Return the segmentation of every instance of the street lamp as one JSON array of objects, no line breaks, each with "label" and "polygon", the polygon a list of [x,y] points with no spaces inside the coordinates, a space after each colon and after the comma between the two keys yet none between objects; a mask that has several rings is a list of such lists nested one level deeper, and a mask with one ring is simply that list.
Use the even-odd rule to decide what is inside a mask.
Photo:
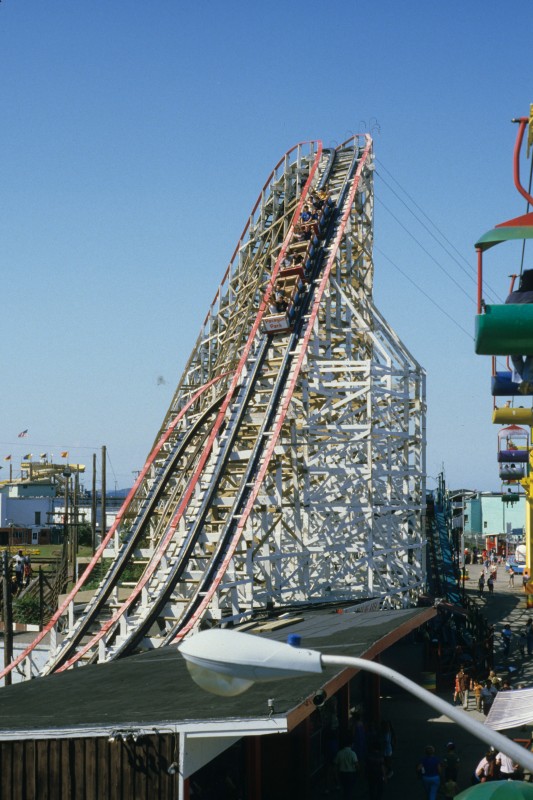
[{"label": "street lamp", "polygon": [[517,763],[529,770],[533,770],[533,754],[501,734],[488,728],[483,724],[467,715],[462,708],[454,707],[396,671],[376,662],[356,657],[329,655],[253,635],[227,630],[214,629],[196,634],[177,647],[185,659],[192,678],[201,688],[219,695],[232,696],[242,693],[254,683],[303,676],[310,673],[320,673],[328,666],[339,666],[367,671],[388,679],[449,718],[478,738],[509,756]]}]

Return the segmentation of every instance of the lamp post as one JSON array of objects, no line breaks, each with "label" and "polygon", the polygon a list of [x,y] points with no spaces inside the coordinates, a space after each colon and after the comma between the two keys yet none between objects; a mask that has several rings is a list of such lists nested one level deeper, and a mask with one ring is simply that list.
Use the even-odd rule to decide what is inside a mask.
[{"label": "lamp post", "polygon": [[184,641],[178,648],[185,659],[192,678],[202,688],[217,694],[232,696],[242,693],[254,683],[303,676],[310,673],[322,673],[325,667],[337,666],[368,671],[393,682],[453,721],[479,739],[503,752],[528,770],[533,770],[533,754],[501,734],[488,728],[478,721],[466,715],[463,709],[453,706],[389,667],[369,660],[356,657],[329,655],[252,635],[229,630],[213,629],[198,634]]}]

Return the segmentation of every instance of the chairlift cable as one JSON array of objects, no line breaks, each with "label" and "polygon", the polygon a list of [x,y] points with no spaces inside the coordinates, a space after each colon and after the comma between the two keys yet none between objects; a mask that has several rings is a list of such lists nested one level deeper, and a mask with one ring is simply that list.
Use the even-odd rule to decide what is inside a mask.
[{"label": "chairlift cable", "polygon": [[[376,169],[376,173],[385,184],[415,218],[455,262],[464,273],[476,284],[475,270],[469,262],[441,230],[403,186],[385,166],[381,160],[376,158],[376,162],[378,162],[409,200],[421,213],[442,238],[467,266],[468,269],[462,266],[457,258],[451,253],[447,249],[429,228],[414,212],[402,198],[384,178],[382,174]],[[485,284],[490,290],[493,299],[498,296],[496,290],[487,283]],[[487,291],[487,296],[491,296]]]},{"label": "chairlift cable", "polygon": [[434,305],[451,321],[469,337],[470,341],[474,339],[471,333],[464,328],[460,323],[441,306],[423,289],[402,269],[374,243],[374,250],[379,253],[394,267],[411,283]]},{"label": "chairlift cable", "polygon": [[469,302],[475,303],[475,300],[447,270],[400,220],[380,198],[378,201],[408,234],[418,245],[429,258],[439,267],[464,295],[468,298]]}]

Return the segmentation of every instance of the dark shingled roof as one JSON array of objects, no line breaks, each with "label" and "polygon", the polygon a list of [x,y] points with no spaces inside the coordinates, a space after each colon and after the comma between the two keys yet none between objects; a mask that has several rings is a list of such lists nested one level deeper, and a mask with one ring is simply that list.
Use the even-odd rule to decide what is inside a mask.
[{"label": "dark shingled roof", "polygon": [[[87,666],[0,689],[0,739],[76,736],[85,735],[107,735],[112,729],[133,727],[147,729],[171,724],[180,727],[192,723],[211,723],[213,729],[227,720],[268,720],[267,698],[275,698],[275,715],[287,715],[339,673],[339,668],[330,668],[324,674],[255,685],[245,694],[232,698],[225,698],[205,693],[192,682],[183,659],[174,645],[104,664]],[[272,631],[258,625],[252,632],[285,641],[289,633],[299,633],[303,647],[339,654],[374,657],[435,614],[434,608],[360,613],[345,612],[306,611],[282,628]]]}]

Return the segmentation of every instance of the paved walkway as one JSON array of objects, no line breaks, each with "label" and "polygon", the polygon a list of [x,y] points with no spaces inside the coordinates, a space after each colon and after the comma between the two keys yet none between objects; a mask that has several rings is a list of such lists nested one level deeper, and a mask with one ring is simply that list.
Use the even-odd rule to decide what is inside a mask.
[{"label": "paved walkway", "polygon": [[[425,745],[433,743],[439,755],[444,755],[447,741],[454,741],[461,760],[458,784],[461,791],[469,786],[472,773],[486,749],[484,743],[444,717],[438,716],[430,708],[400,692],[396,692],[382,702],[382,716],[391,718],[398,740],[394,758],[394,775],[384,792],[384,800],[392,800],[394,795],[406,796],[415,800],[425,800],[422,787],[415,774],[416,761],[423,755]],[[519,632],[524,626],[528,617],[533,615],[527,609],[521,578],[517,575],[514,588],[509,586],[509,577],[503,565],[499,566],[493,594],[486,592],[478,599],[477,584],[482,566],[470,566],[470,577],[466,584],[466,592],[476,603],[489,622],[495,626],[494,649],[494,662],[497,673],[504,678],[509,676],[512,687],[516,688],[520,684],[533,687],[533,656],[521,658],[517,645]],[[409,653],[410,644],[402,643],[391,654],[390,665],[407,668],[412,659]],[[509,660],[504,659],[501,631],[507,621],[511,625],[514,635]],[[476,711],[474,697],[470,696],[469,710],[464,712],[481,721],[485,717]],[[448,691],[439,695],[450,702],[453,697],[453,685]],[[530,726],[526,731],[514,731],[513,736],[529,736],[532,730]]]},{"label": "paved walkway", "polygon": [[[381,716],[391,720],[396,734],[397,741],[393,758],[393,775],[386,785],[382,800],[425,800],[422,784],[416,775],[415,768],[427,745],[432,744],[440,756],[444,755],[447,742],[454,741],[461,761],[458,782],[460,791],[469,787],[472,773],[487,749],[484,743],[445,717],[439,715],[429,707],[392,685],[386,684],[384,689],[387,693],[381,700]],[[521,658],[517,649],[518,633],[524,626],[529,615],[533,616],[527,609],[521,579],[517,576],[514,588],[508,585],[509,578],[504,566],[499,567],[493,595],[485,592],[482,598],[477,598],[477,582],[482,567],[470,566],[470,577],[465,588],[466,592],[476,603],[491,624],[495,625],[494,663],[499,675],[506,678],[511,667],[511,685],[515,688],[520,684],[533,687],[533,657]],[[422,655],[421,646],[411,641],[405,640],[383,655],[383,662],[416,681],[421,683]],[[516,633],[508,662],[503,659],[501,629],[507,621]],[[357,800],[366,800],[368,795],[364,781],[360,780],[356,794]],[[472,695],[467,713],[482,722],[485,717],[476,711]],[[451,703],[453,696],[453,684],[447,691],[438,694]],[[531,733],[533,725],[525,731],[515,731],[512,735],[522,737]],[[342,796],[333,790],[329,796],[336,799]]]},{"label": "paved walkway", "polygon": [[[500,671],[505,676],[506,669],[511,668],[509,675],[511,684],[515,689],[520,683],[529,686],[533,686],[533,657],[529,658],[520,656],[518,645],[519,633],[524,627],[528,617],[533,616],[533,611],[526,608],[525,594],[523,590],[521,576],[515,576],[514,586],[509,586],[509,576],[503,564],[498,567],[497,578],[492,596],[485,588],[481,599],[478,595],[477,588],[478,579],[482,569],[481,565],[470,566],[470,578],[468,582],[467,593],[475,602],[489,622],[495,626],[494,660],[496,671]],[[513,637],[509,659],[504,659],[501,632],[504,623],[509,623],[513,632]]]}]

